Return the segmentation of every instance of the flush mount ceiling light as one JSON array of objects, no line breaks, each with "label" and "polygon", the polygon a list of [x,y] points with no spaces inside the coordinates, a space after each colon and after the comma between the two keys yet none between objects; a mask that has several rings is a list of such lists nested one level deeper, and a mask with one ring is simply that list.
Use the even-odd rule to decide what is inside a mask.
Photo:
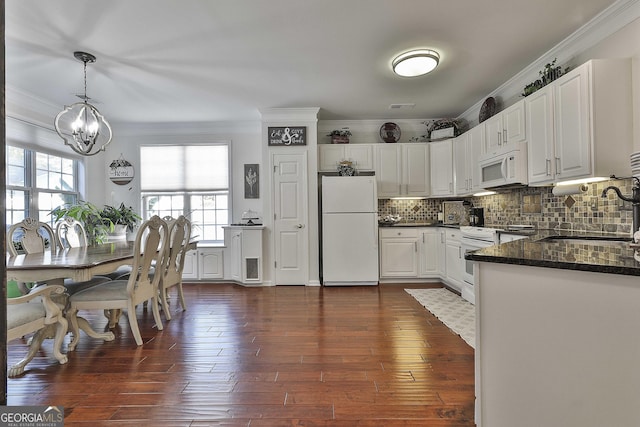
[{"label": "flush mount ceiling light", "polygon": [[419,49],[406,52],[396,57],[392,62],[392,67],[395,73],[404,77],[413,77],[427,74],[436,68],[439,62],[440,56],[436,51],[425,49]]},{"label": "flush mount ceiling light", "polygon": [[84,95],[76,95],[84,101],[67,106],[56,116],[54,124],[57,133],[63,140],[65,144],[71,147],[76,153],[86,156],[91,156],[105,150],[106,146],[111,142],[112,136],[112,129],[107,121],[94,106],[88,103],[89,98],[86,93],[86,73],[87,63],[92,63],[96,61],[96,57],[89,53],[76,51],[73,56],[84,64]]}]

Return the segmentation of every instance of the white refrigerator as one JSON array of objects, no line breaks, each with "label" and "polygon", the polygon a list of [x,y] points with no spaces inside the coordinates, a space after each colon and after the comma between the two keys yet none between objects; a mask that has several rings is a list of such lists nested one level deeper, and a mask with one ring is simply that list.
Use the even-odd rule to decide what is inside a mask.
[{"label": "white refrigerator", "polygon": [[324,286],[367,285],[377,285],[379,276],[378,267],[378,231],[377,208],[377,193],[375,176],[322,176],[321,188],[322,230],[322,277]]}]

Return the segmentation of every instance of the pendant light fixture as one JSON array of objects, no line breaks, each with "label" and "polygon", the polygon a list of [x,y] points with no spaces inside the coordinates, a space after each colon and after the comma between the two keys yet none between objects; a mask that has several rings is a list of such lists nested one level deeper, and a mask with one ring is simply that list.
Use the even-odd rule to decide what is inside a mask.
[{"label": "pendant light fixture", "polygon": [[87,80],[86,75],[87,63],[92,63],[96,61],[96,57],[89,53],[76,51],[73,56],[84,64],[84,95],[76,95],[83,100],[66,107],[56,116],[54,124],[56,131],[63,140],[66,145],[70,146],[72,150],[81,155],[90,156],[97,154],[101,151],[105,151],[106,146],[112,141],[112,131],[108,122],[100,112],[92,105],[87,101],[90,99],[87,95]]},{"label": "pendant light fixture", "polygon": [[420,49],[406,52],[396,57],[392,62],[393,71],[397,74],[403,77],[413,77],[426,74],[434,70],[439,65],[440,55],[435,51],[427,49]]}]

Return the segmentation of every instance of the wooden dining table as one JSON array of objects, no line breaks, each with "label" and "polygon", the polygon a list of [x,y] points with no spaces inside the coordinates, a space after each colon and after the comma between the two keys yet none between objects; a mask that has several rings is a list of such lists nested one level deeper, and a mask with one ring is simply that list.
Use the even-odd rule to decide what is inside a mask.
[{"label": "wooden dining table", "polygon": [[6,262],[7,278],[22,282],[43,282],[61,280],[68,278],[77,281],[89,281],[93,276],[110,273],[123,265],[131,264],[134,256],[134,242],[121,240],[83,247],[53,250],[39,253],[25,254],[7,257]]},{"label": "wooden dining table", "polygon": [[[94,276],[113,272],[120,266],[132,264],[134,257],[134,242],[121,240],[101,244],[75,248],[61,249],[29,254],[24,254],[6,257],[7,279],[22,282],[44,282],[54,284],[63,284],[64,280],[68,278],[74,281],[88,281]],[[112,331],[102,332],[95,331],[84,318],[78,317],[79,328],[91,337],[111,342],[115,337]],[[34,336],[33,343],[39,346],[45,338],[53,337],[46,327],[41,333]],[[66,305],[66,299],[59,304]]]}]

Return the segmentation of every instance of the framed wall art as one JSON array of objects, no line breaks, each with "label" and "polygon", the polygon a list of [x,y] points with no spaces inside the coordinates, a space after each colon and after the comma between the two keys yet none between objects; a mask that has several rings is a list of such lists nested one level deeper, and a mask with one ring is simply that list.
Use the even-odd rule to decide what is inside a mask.
[{"label": "framed wall art", "polygon": [[303,146],[307,144],[306,135],[306,127],[302,126],[294,127],[293,125],[288,127],[268,127],[268,146]]},{"label": "framed wall art", "polygon": [[255,199],[259,198],[259,164],[244,164],[244,195],[245,199]]}]

